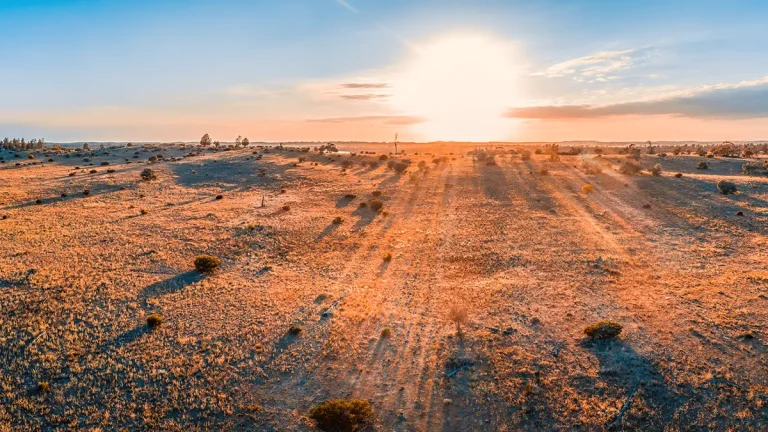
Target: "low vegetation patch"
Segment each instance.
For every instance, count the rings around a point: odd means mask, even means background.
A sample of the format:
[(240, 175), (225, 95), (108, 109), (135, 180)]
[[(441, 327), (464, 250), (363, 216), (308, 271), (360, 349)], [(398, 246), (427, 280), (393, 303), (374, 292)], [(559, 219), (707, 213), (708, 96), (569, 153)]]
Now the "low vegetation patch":
[(151, 168), (147, 168), (143, 170), (142, 171), (140, 175), (140, 176), (143, 181), (149, 181), (157, 179), (157, 175)]
[(373, 421), (374, 415), (373, 409), (370, 403), (366, 400), (352, 399), (332, 399), (319, 404), (311, 408), (309, 412), (309, 418), (315, 421), (320, 430), (328, 432), (353, 432), (358, 430), (363, 426)]
[(639, 163), (630, 159), (628, 159), (623, 162), (619, 168), (619, 172), (626, 175), (633, 175), (637, 174), (641, 171), (641, 167)]
[(343, 222), (343, 218), (339, 216), (337, 216), (332, 220), (332, 224), (337, 225), (341, 224)]
[(662, 170), (662, 168), (660, 164), (655, 164), (651, 169), (650, 171), (653, 176), (661, 176)]
[(195, 258), (194, 263), (196, 270), (202, 273), (214, 273), (220, 264), (220, 260), (216, 257), (209, 255), (200, 255)]
[(589, 337), (593, 339), (608, 339), (616, 337), (622, 332), (623, 326), (620, 324), (610, 321), (600, 321), (587, 327), (583, 331)]
[(377, 199), (371, 199), (369, 203), (370, 208), (374, 211), (378, 211), (382, 209), (383, 207), (383, 203), (381, 200)]
[(719, 191), (724, 195), (733, 194), (737, 192), (737, 187), (735, 183), (725, 180), (720, 180), (717, 184), (716, 186)]
[(146, 319), (148, 327), (153, 328), (159, 327), (162, 323), (162, 318), (156, 313), (152, 313)]
[(584, 184), (581, 189), (582, 193), (587, 194), (592, 193), (594, 192), (594, 188), (593, 185), (589, 184)]
[(288, 333), (292, 335), (296, 335), (300, 334), (303, 330), (303, 328), (301, 326), (297, 325), (293, 325), (289, 328)]
[(697, 165), (697, 167), (695, 168), (702, 170), (708, 169), (709, 167), (708, 163), (705, 161), (700, 161)]

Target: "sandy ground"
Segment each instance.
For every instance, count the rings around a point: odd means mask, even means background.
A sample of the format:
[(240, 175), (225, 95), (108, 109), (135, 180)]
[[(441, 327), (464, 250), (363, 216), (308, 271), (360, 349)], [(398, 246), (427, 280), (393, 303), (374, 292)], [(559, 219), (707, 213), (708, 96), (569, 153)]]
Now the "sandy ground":
[[(122, 148), (72, 156), (37, 154), (34, 160), (0, 151), (0, 279), (0, 430), (315, 430), (306, 416), (310, 406), (333, 397), (370, 399), (377, 414), (372, 431), (765, 430), (768, 426), (766, 359), (768, 274), (766, 263), (768, 176), (741, 174), (742, 159), (708, 159), (710, 170), (695, 170), (700, 157), (643, 155), (642, 166), (663, 165), (662, 176), (618, 174), (619, 156), (602, 157), (603, 173), (588, 176), (579, 168), (594, 155), (566, 156), (554, 163), (541, 154), (526, 162), (514, 156), (499, 157), (495, 166), (476, 163), (466, 153), (472, 146), (405, 148), (412, 163), (407, 174), (362, 165), (378, 155), (334, 156), (254, 148), (181, 157), (194, 150)], [(584, 326), (606, 318), (625, 326), (619, 339), (594, 342), (583, 337)], [(202, 252), (222, 258), (220, 272), (206, 276), (193, 271), (193, 258)], [(460, 336), (447, 315), (451, 307), (463, 307), (469, 316)], [(738, 183), (740, 193), (724, 197), (714, 186), (723, 177)], [(358, 206), (381, 190), (382, 213)], [(149, 330), (144, 320), (154, 311), (164, 318), (161, 327)], [(141, 182), (139, 172), (151, 166), (159, 179)], [(349, 151), (389, 151), (389, 147), (370, 145)], [(447, 156), (448, 162), (435, 165), (429, 152)], [(415, 167), (423, 159), (430, 168), (425, 174)], [(159, 153), (164, 161), (149, 164), (146, 159)], [(581, 193), (583, 184), (593, 184), (595, 193)], [(303, 327), (299, 335), (288, 334), (292, 324)], [(37, 389), (40, 382), (50, 383), (48, 392)]]

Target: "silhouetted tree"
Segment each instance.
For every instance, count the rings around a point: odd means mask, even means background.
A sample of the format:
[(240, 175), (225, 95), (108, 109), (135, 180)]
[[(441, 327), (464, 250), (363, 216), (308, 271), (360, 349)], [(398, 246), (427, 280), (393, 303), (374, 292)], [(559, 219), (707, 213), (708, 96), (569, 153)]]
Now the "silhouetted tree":
[(204, 134), (200, 141), (200, 145), (204, 147), (207, 147), (211, 145), (212, 144), (212, 140), (209, 134), (205, 133), (207, 134)]
[(241, 143), (243, 147), (247, 147), (250, 143), (249, 139), (246, 137), (247, 138), (243, 138)]

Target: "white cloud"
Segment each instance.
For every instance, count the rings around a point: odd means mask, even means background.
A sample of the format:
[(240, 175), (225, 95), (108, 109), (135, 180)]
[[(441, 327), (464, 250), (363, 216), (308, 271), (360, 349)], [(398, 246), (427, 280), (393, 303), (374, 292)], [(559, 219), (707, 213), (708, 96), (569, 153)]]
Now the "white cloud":
[(538, 76), (555, 77), (574, 76), (574, 78), (580, 81), (587, 79), (602, 81), (612, 78), (610, 74), (632, 67), (634, 60), (632, 55), (637, 51), (633, 50), (624, 50), (622, 51), (605, 51), (586, 56), (568, 60), (551, 66), (544, 70), (533, 74)]
[(343, 7), (354, 13), (359, 13), (359, 10), (344, 0), (336, 0), (337, 3)]

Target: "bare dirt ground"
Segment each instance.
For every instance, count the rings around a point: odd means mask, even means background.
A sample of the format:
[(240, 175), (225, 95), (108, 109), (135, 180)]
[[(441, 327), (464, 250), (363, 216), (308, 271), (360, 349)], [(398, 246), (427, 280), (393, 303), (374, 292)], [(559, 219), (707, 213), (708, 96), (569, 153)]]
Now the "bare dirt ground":
[[(603, 173), (586, 176), (580, 164), (595, 155), (565, 156), (553, 163), (540, 154), (525, 162), (518, 156), (498, 156), (496, 166), (472, 161), (469, 146), (405, 148), (412, 165), (404, 175), (385, 167), (362, 166), (390, 148), (372, 145), (350, 151), (379, 151), (379, 155), (326, 155), (251, 148), (182, 158), (190, 149), (162, 148), (160, 163), (145, 162), (159, 152), (130, 148), (96, 151), (93, 157), (14, 158), (11, 152), (0, 153), (0, 273), (0, 430), (315, 430), (306, 413), (314, 404), (335, 397), (370, 399), (377, 416), (372, 431), (765, 430), (768, 426), (768, 381), (764, 340), (768, 340), (768, 275), (766, 245), (768, 214), (768, 175), (741, 175), (742, 159), (708, 159), (710, 170), (696, 170), (699, 157), (642, 155), (644, 169), (661, 163), (662, 176), (618, 174), (619, 156), (602, 156)], [(594, 341), (584, 338), (583, 328), (605, 318), (625, 326), (618, 339)], [(192, 259), (202, 253), (218, 256), (223, 262), (216, 275), (195, 273)], [(459, 306), (469, 315), (460, 337), (448, 316), (448, 309)], [(714, 183), (725, 178), (738, 183), (738, 195), (719, 195)], [(381, 190), (382, 213), (358, 206)], [(145, 318), (154, 311), (164, 318), (161, 327), (148, 329)], [(150, 166), (159, 179), (141, 182), (139, 173)], [(435, 155), (447, 155), (447, 163), (433, 164)], [(583, 184), (593, 184), (595, 193), (581, 193)], [(423, 159), (430, 168), (425, 174), (416, 167)], [(298, 336), (288, 333), (292, 325), (302, 326)]]

